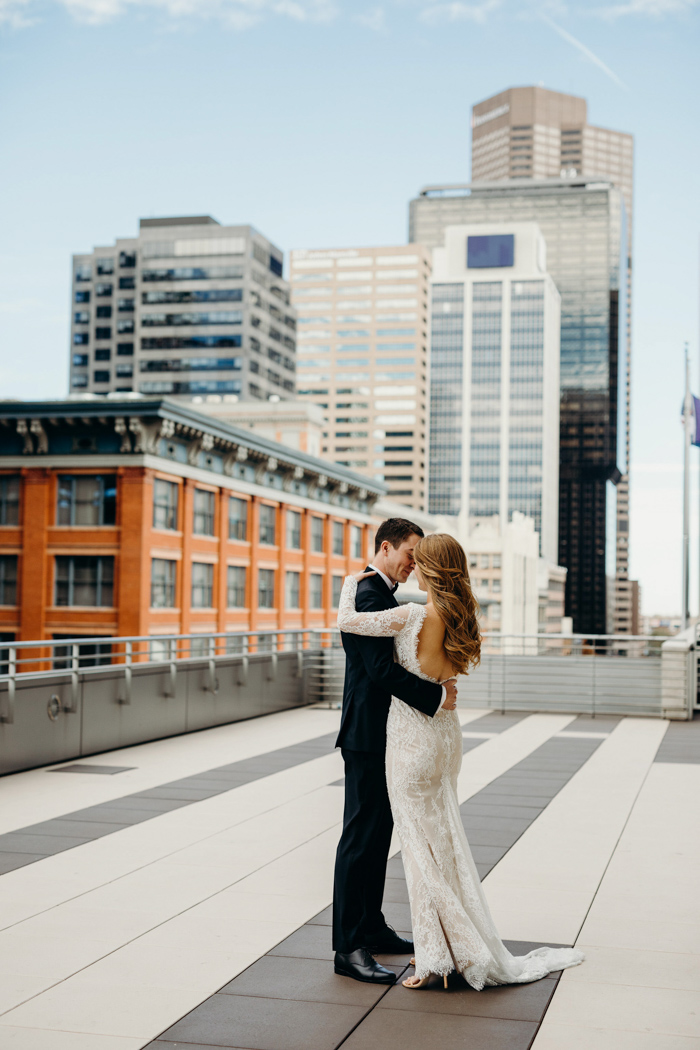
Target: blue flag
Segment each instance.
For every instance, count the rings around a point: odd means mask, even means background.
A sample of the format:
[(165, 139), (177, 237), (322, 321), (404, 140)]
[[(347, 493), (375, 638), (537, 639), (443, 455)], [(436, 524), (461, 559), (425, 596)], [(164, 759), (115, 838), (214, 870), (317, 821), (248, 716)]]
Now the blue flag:
[(693, 425), (691, 433), (691, 445), (700, 446), (700, 400), (691, 394), (693, 403)]

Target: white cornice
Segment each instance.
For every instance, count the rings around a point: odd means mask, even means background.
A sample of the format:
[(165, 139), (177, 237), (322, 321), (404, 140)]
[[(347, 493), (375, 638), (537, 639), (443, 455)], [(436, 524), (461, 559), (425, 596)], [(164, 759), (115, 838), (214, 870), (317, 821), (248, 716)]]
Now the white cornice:
[(218, 473), (150, 454), (136, 454), (122, 455), (115, 453), (109, 454), (42, 456), (40, 460), (32, 457), (31, 466), (26, 457), (18, 456), (1, 457), (0, 467), (13, 470), (57, 468), (68, 472), (74, 469), (108, 469), (116, 471), (121, 467), (143, 467), (212, 485), (235, 492), (255, 496), (294, 507), (311, 510), (326, 515), (341, 517), (359, 524), (371, 524), (374, 516), (349, 508), (315, 500), (297, 493), (271, 488), (241, 479)]

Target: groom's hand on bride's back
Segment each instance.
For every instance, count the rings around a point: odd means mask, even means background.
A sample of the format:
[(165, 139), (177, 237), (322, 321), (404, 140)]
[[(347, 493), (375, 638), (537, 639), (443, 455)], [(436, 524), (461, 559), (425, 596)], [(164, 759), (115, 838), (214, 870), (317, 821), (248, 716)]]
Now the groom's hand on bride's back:
[(443, 683), (446, 689), (446, 698), (441, 710), (455, 710), (457, 705), (457, 680), (452, 678)]

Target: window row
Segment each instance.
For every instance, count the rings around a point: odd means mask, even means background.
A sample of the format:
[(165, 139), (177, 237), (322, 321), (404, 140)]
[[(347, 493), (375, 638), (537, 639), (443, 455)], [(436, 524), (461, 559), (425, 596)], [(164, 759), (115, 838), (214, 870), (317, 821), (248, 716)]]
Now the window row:
[[(177, 483), (157, 478), (154, 483), (153, 512), (153, 528), (177, 530), (180, 487)], [(196, 534), (215, 536), (215, 492), (195, 488), (193, 530)], [(249, 540), (249, 501), (231, 496), (228, 505), (228, 539)], [(258, 543), (269, 545), (277, 545), (277, 507), (267, 504), (259, 504), (258, 529)], [(287, 548), (302, 549), (302, 515), (299, 511), (287, 510), (285, 514), (285, 543)], [(310, 540), (310, 550), (321, 554), (324, 549), (324, 519), (315, 515), (311, 517)], [(345, 555), (345, 527), (342, 521), (332, 521), (331, 526), (332, 553), (341, 556)], [(352, 525), (351, 529), (350, 554), (356, 558), (362, 558), (362, 527)]]
[[(176, 608), (176, 586), (177, 564), (176, 560), (152, 559), (151, 580), (151, 608)], [(191, 608), (214, 608), (214, 564), (193, 562), (191, 576)], [(247, 608), (246, 594), (248, 571), (246, 566), (228, 566), (226, 580), (226, 608)], [(251, 603), (261, 609), (271, 609), (276, 607), (276, 569), (259, 568), (257, 575), (257, 603), (255, 597), (251, 595)], [(284, 576), (284, 608), (301, 609), (302, 574), (297, 571), (285, 571)], [(308, 608), (323, 609), (323, 574), (310, 573), (308, 579)], [(337, 609), (344, 578), (335, 574), (332, 578), (331, 606)]]
[[(114, 556), (57, 556), (55, 560), (54, 605), (61, 607), (114, 607)], [(151, 560), (151, 608), (174, 608), (176, 604), (176, 584), (177, 564), (175, 560), (156, 558)], [(214, 600), (214, 564), (193, 561), (191, 568), (191, 608), (212, 608)], [(17, 605), (18, 555), (0, 555), (0, 607)], [(228, 566), (226, 581), (226, 607), (231, 608), (245, 608), (248, 568), (244, 566)], [(261, 609), (275, 609), (276, 569), (259, 568), (257, 576), (257, 607)], [(287, 610), (301, 608), (302, 573), (296, 571), (286, 571), (284, 575), (284, 605)], [(308, 577), (308, 608), (323, 609), (323, 574), (310, 573)], [(343, 582), (342, 575), (332, 575), (332, 606), (337, 609)], [(251, 604), (256, 604), (255, 596), (251, 596)]]
[[(62, 526), (110, 526), (116, 523), (116, 475), (58, 475), (56, 524)], [(153, 493), (153, 528), (178, 530), (180, 489), (178, 483), (155, 478)], [(216, 536), (216, 493), (195, 487), (193, 506), (193, 533), (201, 535)], [(0, 476), (0, 525), (18, 525), (20, 518), (20, 478), (17, 474)], [(228, 539), (249, 540), (249, 501), (232, 495), (228, 500)], [(258, 520), (258, 543), (269, 545), (278, 544), (277, 507), (260, 503)], [(302, 549), (302, 516), (300, 511), (288, 510), (284, 513), (285, 545), (291, 549)], [(324, 553), (324, 518), (312, 514), (310, 528), (310, 548), (313, 553)], [(345, 522), (331, 521), (331, 550), (334, 555), (345, 556)], [(350, 525), (350, 555), (356, 559), (363, 556), (362, 526)]]

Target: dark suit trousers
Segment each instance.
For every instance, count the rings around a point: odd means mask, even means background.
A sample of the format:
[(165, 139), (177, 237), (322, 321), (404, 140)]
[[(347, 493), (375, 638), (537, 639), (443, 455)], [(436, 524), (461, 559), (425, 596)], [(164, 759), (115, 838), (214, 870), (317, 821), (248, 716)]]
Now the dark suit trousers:
[(393, 823), (386, 784), (385, 755), (341, 749), (345, 765), (345, 801), (343, 829), (336, 855), (333, 908), (333, 947), (335, 951), (349, 953), (370, 943), (373, 935), (381, 933), (387, 926), (381, 910)]

